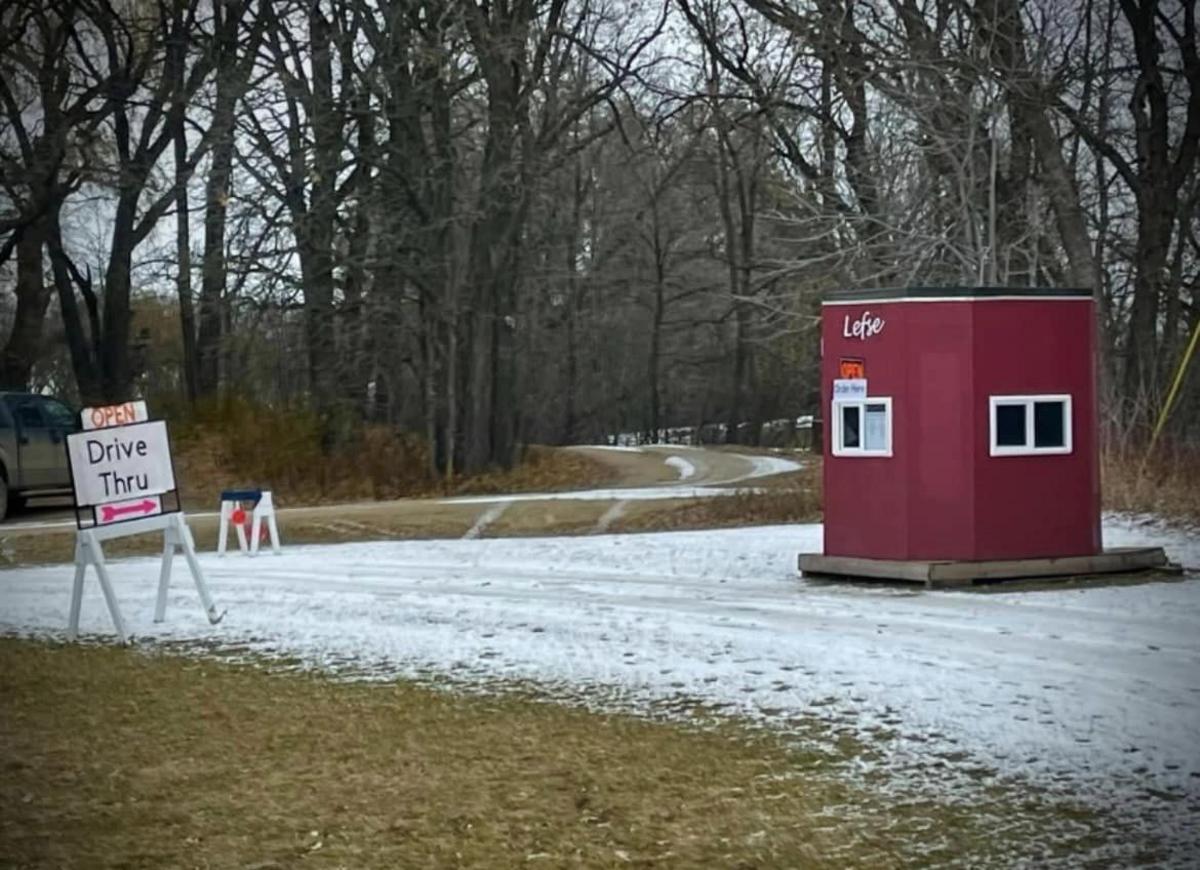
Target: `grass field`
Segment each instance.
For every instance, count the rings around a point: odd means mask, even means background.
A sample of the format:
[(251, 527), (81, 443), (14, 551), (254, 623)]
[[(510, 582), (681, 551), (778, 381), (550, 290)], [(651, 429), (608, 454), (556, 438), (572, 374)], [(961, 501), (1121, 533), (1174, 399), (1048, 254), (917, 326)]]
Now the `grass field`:
[(698, 727), (581, 711), (517, 695), (463, 696), (405, 683), (344, 683), (317, 676), (173, 655), (159, 649), (68, 646), (0, 638), (0, 866), (105, 868), (480, 867), (794, 867), (1007, 866), (1014, 861), (1063, 857), (1094, 844), (1104, 820), (996, 785), (969, 803), (886, 795), (885, 783), (852, 785), (845, 773), (867, 748), (842, 741), (819, 753), (790, 747), (780, 737), (729, 725)]

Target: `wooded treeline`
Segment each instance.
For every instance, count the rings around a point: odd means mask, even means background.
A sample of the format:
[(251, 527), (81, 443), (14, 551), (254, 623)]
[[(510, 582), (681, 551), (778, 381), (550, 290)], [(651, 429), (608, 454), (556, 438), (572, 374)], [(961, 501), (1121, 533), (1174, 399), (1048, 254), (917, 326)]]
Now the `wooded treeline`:
[[(512, 463), (519, 443), (594, 440), (608, 433), (723, 422), (728, 439), (755, 438), (760, 421), (816, 412), (816, 319), (821, 293), (834, 288), (929, 284), (1081, 286), (1097, 292), (1107, 433), (1137, 440), (1155, 419), (1200, 313), (1200, 75), (1194, 3), (1169, 0), (744, 0), (0, 0), (0, 274), (6, 307), (0, 388), (51, 388), (90, 403), (145, 394), (200, 402), (234, 394), (262, 402), (311, 404), (332, 443), (363, 420), (388, 422), (426, 436), (442, 474)], [(1193, 371), (1171, 423), (1176, 438), (1200, 439), (1200, 379)]]

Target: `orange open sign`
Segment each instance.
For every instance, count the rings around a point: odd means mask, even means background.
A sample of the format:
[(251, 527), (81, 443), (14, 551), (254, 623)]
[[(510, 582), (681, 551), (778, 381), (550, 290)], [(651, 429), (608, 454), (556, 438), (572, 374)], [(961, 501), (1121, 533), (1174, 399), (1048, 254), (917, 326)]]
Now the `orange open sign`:
[(865, 366), (865, 361), (860, 358), (841, 358), (839, 364), (839, 373), (838, 377), (841, 379), (866, 379)]
[(137, 400), (114, 405), (87, 408), (83, 409), (81, 417), (84, 430), (91, 430), (132, 424), (148, 421), (147, 405), (144, 401)]

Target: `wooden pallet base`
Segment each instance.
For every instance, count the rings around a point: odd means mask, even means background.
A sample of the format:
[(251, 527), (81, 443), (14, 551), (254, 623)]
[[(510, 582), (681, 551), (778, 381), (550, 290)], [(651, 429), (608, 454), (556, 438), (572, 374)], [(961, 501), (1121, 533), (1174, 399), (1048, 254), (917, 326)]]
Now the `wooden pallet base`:
[(812, 578), (846, 580), (891, 581), (917, 583), (929, 588), (961, 587), (1011, 580), (1074, 580), (1092, 577), (1152, 571), (1179, 572), (1179, 567), (1169, 562), (1161, 547), (1140, 548), (1118, 548), (1088, 556), (981, 561), (955, 561), (887, 560), (813, 554), (800, 554), (797, 567), (804, 576)]

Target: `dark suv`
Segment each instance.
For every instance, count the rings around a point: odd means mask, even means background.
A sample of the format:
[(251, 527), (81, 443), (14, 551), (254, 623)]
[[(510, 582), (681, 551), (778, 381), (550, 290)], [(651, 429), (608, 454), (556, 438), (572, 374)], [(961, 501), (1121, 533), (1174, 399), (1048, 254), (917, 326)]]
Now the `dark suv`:
[(60, 400), (38, 394), (0, 392), (0, 519), (4, 518), (10, 509), (21, 506), (27, 498), (36, 495), (69, 495), (72, 490), (65, 445), (65, 435), (80, 428), (78, 414)]

